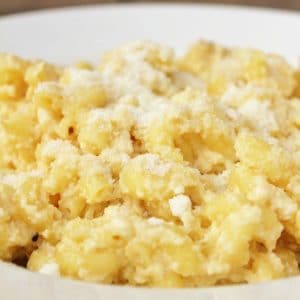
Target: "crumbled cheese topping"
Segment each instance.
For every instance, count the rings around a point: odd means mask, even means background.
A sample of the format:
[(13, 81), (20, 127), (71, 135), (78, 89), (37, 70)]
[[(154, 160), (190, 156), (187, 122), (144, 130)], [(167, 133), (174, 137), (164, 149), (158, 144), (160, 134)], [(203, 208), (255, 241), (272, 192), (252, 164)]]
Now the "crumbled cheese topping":
[(171, 164), (169, 163), (164, 163), (162, 164), (160, 159), (158, 155), (152, 154), (149, 153), (149, 154), (144, 155), (143, 158), (145, 164), (145, 168), (148, 173), (159, 176), (164, 176), (171, 168)]
[(254, 127), (258, 128), (258, 129), (271, 132), (274, 131), (278, 130), (278, 125), (275, 117), (273, 112), (270, 109), (270, 103), (267, 101), (260, 101), (255, 99), (253, 100), (247, 101), (247, 102), (240, 107), (239, 107), (238, 111), (245, 117), (250, 120)]
[(179, 195), (169, 200), (169, 203), (170, 209), (173, 215), (177, 217), (182, 218), (186, 212), (190, 211), (191, 209), (191, 201), (189, 197), (185, 195)]
[(164, 220), (163, 220), (159, 218), (153, 217), (151, 217), (147, 219), (147, 222), (152, 225), (160, 225), (164, 224)]
[(59, 266), (55, 263), (53, 262), (49, 262), (51, 263), (47, 263), (42, 266), (38, 271), (38, 272), (46, 275), (50, 275), (59, 276), (60, 274), (59, 270)]

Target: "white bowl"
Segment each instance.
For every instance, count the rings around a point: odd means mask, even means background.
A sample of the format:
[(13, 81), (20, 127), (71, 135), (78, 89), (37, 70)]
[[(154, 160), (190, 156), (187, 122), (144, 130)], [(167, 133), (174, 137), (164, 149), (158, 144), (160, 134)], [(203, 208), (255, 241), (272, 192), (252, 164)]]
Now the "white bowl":
[(290, 60), (295, 62), (300, 52), (300, 43), (297, 36), (300, 31), (300, 14), (282, 11), (244, 8), (229, 6), (197, 5), (133, 4), (135, 5), (111, 5), (78, 7), (21, 14), (0, 18), (0, 52), (6, 51), (30, 58), (41, 58), (60, 63), (71, 63), (79, 59), (86, 58), (97, 62), (102, 51), (139, 39), (152, 40), (170, 45), (181, 51), (189, 44), (201, 38), (205, 38), (229, 45), (254, 47), (283, 54)]
[[(52, 62), (66, 64), (81, 59), (86, 59), (96, 62), (103, 51), (127, 42), (142, 39), (158, 41), (176, 48), (180, 52), (190, 43), (201, 38), (205, 38), (229, 45), (254, 47), (282, 54), (295, 64), (300, 53), (300, 43), (297, 35), (300, 31), (300, 14), (271, 10), (249, 9), (227, 6), (195, 5), (138, 5), (133, 5), (117, 5), (93, 6), (44, 11), (10, 16), (0, 18), (0, 52), (10, 52), (24, 57), (45, 59)], [(4, 300), (26, 299), (31, 300), (111, 300), (154, 300), (193, 300), (268, 300), (300, 300), (300, 277), (292, 278), (257, 284), (210, 288), (180, 289), (152, 289), (89, 284), (32, 273), (9, 264), (0, 263), (0, 298)]]

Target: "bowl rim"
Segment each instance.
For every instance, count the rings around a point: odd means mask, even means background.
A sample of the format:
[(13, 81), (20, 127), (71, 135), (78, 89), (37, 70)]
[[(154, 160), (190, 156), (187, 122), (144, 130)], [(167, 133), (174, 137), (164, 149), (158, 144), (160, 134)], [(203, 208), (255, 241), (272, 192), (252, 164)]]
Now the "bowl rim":
[(181, 8), (214, 9), (250, 13), (254, 13), (285, 16), (294, 17), (300, 17), (300, 10), (298, 11), (288, 9), (272, 7), (237, 4), (225, 4), (215, 3), (211, 4), (207, 3), (201, 3), (189, 2), (185, 3), (173, 2), (169, 2), (165, 1), (157, 2), (151, 1), (143, 3), (144, 2), (129, 2), (123, 3), (119, 2), (113, 3), (87, 4), (67, 5), (58, 7), (40, 8), (32, 10), (27, 10), (22, 12), (16, 12), (0, 15), (0, 21), (12, 20), (16, 18), (25, 17), (34, 17), (43, 14), (45, 15), (66, 12), (71, 13), (69, 12), (87, 11), (91, 10), (120, 9), (124, 10), (129, 9), (161, 9), (167, 9), (171, 7), (177, 9)]
[(125, 285), (106, 284), (93, 282), (88, 282), (77, 279), (73, 279), (65, 277), (61, 277), (44, 274), (32, 271), (9, 262), (0, 261), (0, 280), (2, 280), (3, 270), (14, 273), (18, 272), (21, 277), (27, 277), (27, 280), (37, 280), (41, 279), (50, 281), (54, 284), (65, 285), (72, 285), (78, 287), (90, 288), (97, 289), (114, 290), (118, 289), (125, 292), (125, 291), (129, 290), (142, 293), (145, 292), (150, 293), (154, 295), (158, 292), (170, 295), (170, 293), (178, 294), (179, 293), (183, 296), (200, 295), (197, 293), (228, 292), (239, 290), (242, 291), (252, 290), (256, 292), (260, 290), (265, 291), (266, 288), (272, 288), (276, 289), (289, 288), (294, 284), (298, 284), (299, 297), (300, 295), (300, 275), (264, 281), (263, 282), (251, 283), (233, 284), (214, 286), (194, 287), (174, 288), (152, 287)]

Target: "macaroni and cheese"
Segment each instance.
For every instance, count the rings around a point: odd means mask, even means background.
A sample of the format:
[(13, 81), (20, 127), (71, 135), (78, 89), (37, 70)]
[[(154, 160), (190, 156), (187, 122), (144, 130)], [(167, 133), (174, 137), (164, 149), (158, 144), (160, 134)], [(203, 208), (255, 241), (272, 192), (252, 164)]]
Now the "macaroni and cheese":
[(169, 287), (191, 287), (256, 282), (299, 274), (300, 250), (300, 71), (288, 64), (282, 57), (256, 50), (235, 48), (230, 49), (204, 41), (193, 44), (183, 57), (177, 58), (172, 49), (150, 42), (137, 42), (105, 53), (98, 68), (84, 61), (69, 67), (60, 67), (41, 61), (29, 61), (7, 54), (0, 55), (0, 260), (22, 264), (32, 271), (100, 283)]

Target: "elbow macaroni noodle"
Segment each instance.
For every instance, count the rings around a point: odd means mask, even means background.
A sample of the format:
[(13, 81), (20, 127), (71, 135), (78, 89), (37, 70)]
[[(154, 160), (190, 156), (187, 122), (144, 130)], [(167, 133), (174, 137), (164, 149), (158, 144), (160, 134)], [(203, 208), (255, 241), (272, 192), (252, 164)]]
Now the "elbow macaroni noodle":
[(190, 287), (255, 282), (300, 274), (300, 70), (291, 66), (279, 56), (249, 49), (229, 49), (204, 41), (193, 44), (182, 58), (177, 58), (172, 49), (150, 42), (137, 42), (105, 53), (98, 68), (84, 62), (68, 67), (59, 67), (40, 61), (29, 61), (7, 54), (0, 54), (0, 259), (13, 262), (27, 259), (27, 269), (91, 282), (166, 287)]

